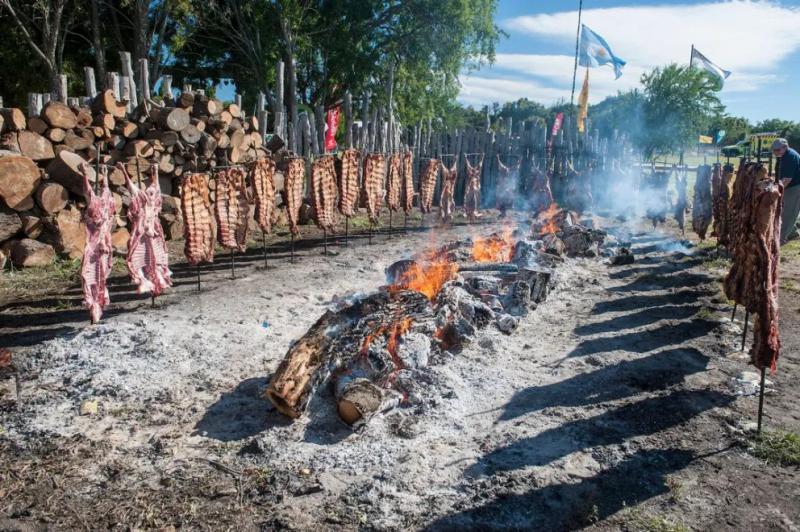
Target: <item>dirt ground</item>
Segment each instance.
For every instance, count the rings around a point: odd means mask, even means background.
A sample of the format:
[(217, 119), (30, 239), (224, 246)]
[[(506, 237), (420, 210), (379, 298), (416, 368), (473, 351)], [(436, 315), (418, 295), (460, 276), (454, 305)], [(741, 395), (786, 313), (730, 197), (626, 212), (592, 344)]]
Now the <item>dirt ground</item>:
[[(436, 364), (423, 386), (427, 399), (423, 405), (396, 408), (353, 433), (332, 411), (329, 389), (314, 398), (307, 416), (291, 423), (260, 396), (286, 350), (328, 307), (384, 284), (384, 267), (429, 246), (498, 229), (497, 222), (468, 226), (461, 220), (451, 229), (374, 235), (371, 246), (363, 234), (325, 256), (316, 234), (308, 234), (297, 247), (297, 262), (290, 264), (285, 238), (271, 238), (266, 270), (258, 241), (238, 262), (234, 281), (225, 256), (202, 271), (202, 292), (196, 293), (196, 271), (175, 265), (176, 289), (155, 303), (132, 292), (121, 274), (112, 280), (113, 306), (99, 325), (87, 327), (78, 287), (69, 283), (69, 272), (52, 274), (45, 283), (6, 284), (0, 316), (0, 345), (12, 347), (21, 378), (21, 393), (17, 401), (13, 378), (0, 383), (0, 530), (97, 529), (498, 530), (800, 530), (800, 470), (757, 458), (750, 450), (758, 400), (746, 356), (739, 351), (743, 313), (734, 321), (718, 282), (727, 265), (712, 246), (681, 243), (672, 227), (656, 232), (604, 220), (600, 225), (633, 246), (635, 264), (611, 267), (605, 259), (569, 259), (556, 270), (556, 288), (509, 336), (487, 327), (465, 350)], [(764, 422), (766, 429), (800, 432), (800, 246), (796, 241), (784, 251), (781, 288), (783, 353), (776, 375), (769, 375)], [(27, 299), (14, 300), (23, 284)]]

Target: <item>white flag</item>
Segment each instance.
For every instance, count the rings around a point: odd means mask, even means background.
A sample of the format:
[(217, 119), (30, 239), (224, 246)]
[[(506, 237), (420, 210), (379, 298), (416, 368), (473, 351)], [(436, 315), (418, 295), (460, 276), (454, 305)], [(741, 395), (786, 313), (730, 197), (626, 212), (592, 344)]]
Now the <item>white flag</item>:
[(696, 49), (692, 47), (690, 66), (694, 66), (695, 62), (697, 62), (698, 66), (702, 68), (719, 79), (721, 89), (724, 84), (724, 80), (728, 78), (731, 74), (731, 72), (723, 69), (712, 62)]

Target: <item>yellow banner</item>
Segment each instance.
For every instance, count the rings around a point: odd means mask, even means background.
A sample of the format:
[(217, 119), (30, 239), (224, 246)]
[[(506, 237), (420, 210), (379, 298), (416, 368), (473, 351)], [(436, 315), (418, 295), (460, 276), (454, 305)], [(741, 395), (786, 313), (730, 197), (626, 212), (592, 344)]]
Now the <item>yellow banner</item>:
[(713, 144), (713, 138), (710, 136), (706, 136), (700, 135), (697, 141), (701, 144)]
[(588, 115), (589, 80), (589, 68), (587, 67), (582, 89), (578, 101), (579, 108), (577, 120), (578, 131), (582, 134), (585, 130), (585, 121)]

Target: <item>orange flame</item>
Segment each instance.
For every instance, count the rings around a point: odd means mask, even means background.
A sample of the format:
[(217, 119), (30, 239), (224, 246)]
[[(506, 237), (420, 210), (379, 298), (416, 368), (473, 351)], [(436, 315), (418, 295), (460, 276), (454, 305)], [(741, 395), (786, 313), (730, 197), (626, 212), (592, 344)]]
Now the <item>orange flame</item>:
[(558, 226), (556, 222), (556, 216), (559, 212), (559, 208), (556, 203), (552, 203), (548, 208), (537, 216), (543, 223), (539, 232), (539, 235), (554, 234), (559, 230)]
[(505, 226), (501, 235), (494, 235), (487, 237), (476, 237), (474, 241), (472, 252), (472, 258), (477, 262), (510, 262), (513, 256), (514, 249), (512, 233), (512, 229), (508, 226)]
[(397, 282), (389, 288), (394, 291), (405, 289), (420, 292), (431, 300), (435, 299), (445, 283), (453, 278), (458, 269), (458, 265), (448, 260), (444, 254), (439, 254), (427, 259), (418, 259), (422, 262), (416, 261), (402, 274)]

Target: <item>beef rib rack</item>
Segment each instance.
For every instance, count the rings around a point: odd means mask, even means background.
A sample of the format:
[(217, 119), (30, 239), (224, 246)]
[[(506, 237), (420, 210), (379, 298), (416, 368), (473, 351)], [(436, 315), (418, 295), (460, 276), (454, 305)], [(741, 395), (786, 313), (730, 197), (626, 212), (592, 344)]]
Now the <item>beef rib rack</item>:
[(127, 266), (132, 281), (137, 287), (137, 294), (150, 293), (155, 297), (159, 295), (172, 285), (168, 261), (168, 253), (164, 233), (159, 218), (162, 206), (162, 198), (158, 175), (158, 165), (152, 165), (149, 182), (143, 190), (132, 181), (124, 165), (119, 163), (118, 167), (122, 171), (131, 199), (128, 209), (128, 218), (131, 223), (131, 229), (126, 258)]
[(316, 225), (322, 230), (334, 230), (337, 194), (337, 188), (335, 172), (335, 163), (333, 155), (325, 155), (316, 159), (312, 164), (311, 189), (311, 197), (313, 208), (313, 214)]
[(190, 265), (195, 266), (203, 262), (213, 262), (214, 256), (214, 244), (215, 238), (213, 220), (209, 195), (208, 175), (200, 173), (191, 173), (184, 177), (181, 184), (181, 207), (184, 223), (184, 236), (185, 240), (184, 253)]
[(264, 158), (256, 161), (252, 168), (250, 175), (252, 189), (255, 197), (255, 208), (254, 215), (259, 227), (263, 233), (267, 234), (271, 233), (273, 218), (275, 211), (275, 189), (274, 182), (275, 164), (273, 160), (269, 158)]
[(422, 174), (420, 186), (420, 208), (423, 214), (430, 212), (432, 208), (439, 168), (441, 164), (438, 159), (429, 159), (426, 164), (424, 172)]
[(292, 235), (297, 235), (299, 232), (299, 223), (300, 209), (302, 205), (305, 176), (306, 169), (304, 159), (297, 157), (289, 158), (284, 195), (284, 199), (287, 210), (287, 217)]
[(372, 223), (377, 223), (383, 203), (385, 193), (384, 182), (384, 178), (386, 171), (386, 160), (384, 155), (380, 153), (371, 153), (366, 156), (364, 167), (364, 188), (366, 204), (369, 218)]
[[(102, 189), (99, 195), (95, 194), (89, 179), (90, 171), (88, 164), (82, 163), (84, 196), (88, 199), (83, 218), (86, 228), (86, 241), (80, 271), (85, 306), (89, 309), (92, 323), (97, 323), (100, 319), (104, 309), (110, 301), (107, 285), (107, 280), (112, 268), (113, 247), (111, 235), (113, 222), (116, 209), (113, 197), (108, 185), (107, 170), (102, 171)], [(100, 175), (95, 178), (100, 180)]]
[(350, 217), (356, 214), (358, 207), (359, 181), (359, 159), (360, 155), (358, 151), (354, 149), (346, 149), (341, 156), (341, 160), (339, 182), (339, 210), (342, 215), (346, 217)]
[(396, 212), (400, 210), (402, 186), (401, 169), (401, 154), (397, 153), (391, 155), (389, 161), (388, 191), (387, 192), (387, 206), (391, 211)]
[(413, 176), (413, 152), (408, 151), (403, 154), (403, 195), (402, 199), (404, 212), (406, 215), (410, 214), (413, 208), (413, 202), (415, 194)]
[(249, 203), (245, 172), (239, 168), (229, 168), (216, 173), (216, 190), (215, 213), (217, 222), (219, 243), (224, 247), (230, 249), (235, 249), (241, 252), (245, 251), (247, 247), (247, 241), (249, 210)]

